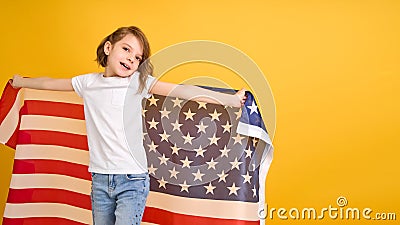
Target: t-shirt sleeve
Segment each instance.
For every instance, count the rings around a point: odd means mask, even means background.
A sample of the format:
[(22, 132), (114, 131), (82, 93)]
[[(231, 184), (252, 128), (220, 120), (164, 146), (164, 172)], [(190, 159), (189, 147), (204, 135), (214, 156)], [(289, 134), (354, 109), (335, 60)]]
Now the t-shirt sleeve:
[(88, 75), (86, 74), (87, 75), (82, 75), (76, 76), (72, 78), (72, 85), (75, 92), (81, 97), (83, 97), (84, 90), (87, 85), (87, 81)]
[(146, 81), (145, 87), (142, 93), (143, 93), (143, 97), (145, 98), (149, 98), (151, 95), (150, 91), (156, 80), (156, 78), (150, 75), (148, 75), (148, 77)]

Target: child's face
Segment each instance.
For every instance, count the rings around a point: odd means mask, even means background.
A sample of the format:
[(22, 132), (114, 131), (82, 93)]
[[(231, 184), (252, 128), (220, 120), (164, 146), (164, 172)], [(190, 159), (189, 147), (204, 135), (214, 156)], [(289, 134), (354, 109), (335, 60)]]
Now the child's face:
[(133, 74), (137, 70), (140, 63), (142, 59), (143, 51), (142, 46), (138, 39), (132, 34), (128, 34), (123, 38), (119, 41), (113, 44), (106, 42), (104, 48), (105, 54), (108, 55), (107, 61), (107, 65), (105, 69), (105, 76), (109, 77), (110, 76), (114, 76), (127, 77)]

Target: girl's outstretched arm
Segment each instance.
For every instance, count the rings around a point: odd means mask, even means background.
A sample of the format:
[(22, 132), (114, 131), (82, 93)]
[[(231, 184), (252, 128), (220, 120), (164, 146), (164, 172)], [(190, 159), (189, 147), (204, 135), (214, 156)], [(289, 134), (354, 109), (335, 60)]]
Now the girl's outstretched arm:
[(200, 101), (210, 103), (218, 104), (235, 107), (241, 107), (244, 103), (246, 98), (245, 93), (245, 89), (242, 89), (234, 95), (217, 92), (191, 85), (179, 85), (160, 81), (156, 81), (149, 93), (162, 95), (167, 96), (176, 97), (189, 100)]
[(25, 78), (18, 75), (14, 75), (12, 80), (10, 81), (11, 85), (15, 88), (28, 88), (45, 90), (66, 91), (73, 91), (73, 87), (72, 84), (71, 79), (57, 79), (45, 77), (37, 78)]

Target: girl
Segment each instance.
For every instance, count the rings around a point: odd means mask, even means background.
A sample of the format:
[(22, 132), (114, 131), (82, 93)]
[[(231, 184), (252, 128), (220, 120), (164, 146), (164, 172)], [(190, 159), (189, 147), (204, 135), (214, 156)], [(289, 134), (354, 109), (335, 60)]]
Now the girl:
[[(150, 48), (147, 38), (139, 28), (132, 26), (128, 27), (121, 27), (105, 38), (99, 45), (97, 49), (97, 63), (106, 69), (101, 73), (94, 73), (77, 76), (70, 79), (32, 78), (25, 78), (15, 75), (11, 81), (12, 86), (16, 88), (22, 87), (47, 90), (74, 91), (83, 98), (90, 159), (89, 166), (89, 171), (92, 175), (92, 190), (91, 194), (93, 219), (94, 225), (115, 225), (140, 224), (144, 210), (147, 196), (149, 192), (149, 178), (146, 160), (140, 160), (145, 158), (142, 136), (141, 102), (143, 98), (148, 98), (151, 94), (155, 94), (220, 104), (236, 107), (240, 107), (245, 102), (245, 89), (240, 90), (234, 95), (220, 93), (189, 85), (180, 85), (158, 81), (150, 75), (153, 71), (153, 67), (149, 59), (150, 55)], [(123, 120), (124, 99), (129, 88), (134, 88), (135, 93), (128, 103), (135, 106), (130, 113), (134, 134), (128, 137), (135, 139), (131, 143), (137, 143), (133, 147), (127, 144)], [(142, 157), (133, 157), (138, 154)]]

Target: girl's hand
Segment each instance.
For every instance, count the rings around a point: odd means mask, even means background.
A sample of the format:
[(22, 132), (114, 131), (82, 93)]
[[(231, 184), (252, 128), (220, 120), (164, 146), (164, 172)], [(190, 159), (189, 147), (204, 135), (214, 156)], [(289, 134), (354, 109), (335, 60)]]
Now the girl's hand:
[(242, 89), (236, 92), (235, 95), (239, 100), (239, 104), (237, 104), (237, 107), (242, 107), (244, 104), (246, 100), (246, 98), (247, 98), (245, 94), (246, 90), (247, 89), (242, 88)]
[(10, 80), (10, 84), (11, 84), (13, 88), (20, 88), (24, 85), (22, 83), (23, 77), (22, 77), (18, 75), (14, 75), (12, 79)]

